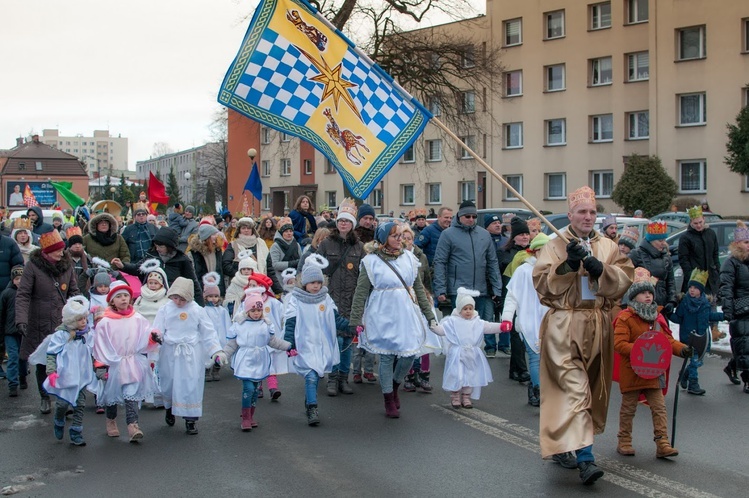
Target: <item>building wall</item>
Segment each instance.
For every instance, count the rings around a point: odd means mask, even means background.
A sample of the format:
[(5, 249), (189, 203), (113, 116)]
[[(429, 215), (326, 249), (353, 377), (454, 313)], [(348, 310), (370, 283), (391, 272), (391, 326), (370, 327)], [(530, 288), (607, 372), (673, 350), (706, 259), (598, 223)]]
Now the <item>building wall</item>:
[(95, 130), (93, 136), (60, 136), (58, 129), (45, 129), (40, 139), (41, 142), (78, 157), (87, 164), (89, 177), (93, 178), (100, 174), (110, 174), (111, 169), (128, 170), (128, 139), (121, 137), (111, 137), (108, 130)]
[(208, 179), (198, 173), (205, 167), (206, 161), (205, 155), (209, 152), (209, 148), (218, 145), (210, 143), (201, 146), (142, 161), (136, 162), (136, 178), (142, 181), (148, 179), (150, 171), (159, 177), (166, 187), (168, 184), (169, 175), (173, 168), (179, 186), (181, 199), (186, 203), (194, 203), (199, 204), (205, 202), (205, 187)]

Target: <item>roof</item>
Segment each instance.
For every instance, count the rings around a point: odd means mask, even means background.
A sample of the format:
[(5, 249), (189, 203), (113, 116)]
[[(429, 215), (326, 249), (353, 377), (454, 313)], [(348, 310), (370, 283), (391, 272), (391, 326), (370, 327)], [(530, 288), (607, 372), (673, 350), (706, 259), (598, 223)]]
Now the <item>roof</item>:
[[(64, 176), (66, 177), (77, 176), (88, 177), (85, 166), (76, 156), (66, 153), (36, 140), (32, 140), (10, 150), (1, 171), (2, 175), (20, 175), (56, 177)], [(36, 166), (40, 163), (41, 170)]]

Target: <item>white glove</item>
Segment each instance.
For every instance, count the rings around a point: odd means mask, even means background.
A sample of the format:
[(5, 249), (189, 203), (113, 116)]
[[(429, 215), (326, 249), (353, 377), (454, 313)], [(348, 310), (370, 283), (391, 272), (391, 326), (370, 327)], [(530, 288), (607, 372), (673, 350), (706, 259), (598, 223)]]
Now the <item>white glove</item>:
[(222, 366), (227, 365), (228, 361), (228, 359), (226, 353), (222, 350), (221, 350), (217, 352), (212, 356), (212, 359), (214, 363), (222, 365)]

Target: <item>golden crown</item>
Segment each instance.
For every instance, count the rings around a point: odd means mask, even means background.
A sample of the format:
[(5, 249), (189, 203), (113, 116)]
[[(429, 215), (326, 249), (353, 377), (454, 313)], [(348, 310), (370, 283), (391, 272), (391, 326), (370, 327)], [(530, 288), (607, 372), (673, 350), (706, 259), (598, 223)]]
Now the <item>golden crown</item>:
[(569, 194), (568, 198), (568, 202), (570, 211), (573, 211), (578, 205), (585, 204), (592, 204), (594, 207), (596, 204), (595, 192), (588, 186), (583, 186)]
[(652, 222), (647, 225), (647, 233), (653, 235), (659, 235), (666, 234), (668, 229), (667, 224), (661, 221), (655, 221), (657, 222)]
[(64, 244), (60, 234), (57, 230), (53, 230), (48, 232), (41, 234), (39, 239), (40, 247), (43, 249), (60, 244)]
[(26, 218), (19, 218), (14, 221), (13, 227), (14, 229), (25, 230), (31, 230), (32, 228), (32, 224), (30, 219)]
[(358, 209), (356, 205), (354, 200), (350, 198), (344, 198), (340, 204), (338, 210), (338, 214), (345, 213), (352, 215), (356, 219), (357, 217)]
[(701, 270), (696, 267), (691, 273), (689, 280), (689, 282), (694, 281), (700, 283), (703, 287), (707, 284), (709, 274), (708, 271)]
[(653, 284), (653, 279), (650, 272), (646, 268), (640, 267), (636, 267), (634, 273), (633, 284), (645, 282)]
[(703, 217), (703, 211), (701, 206), (693, 206), (687, 210), (690, 219), (693, 219)]
[(66, 231), (66, 236), (68, 239), (75, 235), (82, 236), (82, 232), (80, 227), (76, 226), (72, 226), (74, 227), (69, 227)]

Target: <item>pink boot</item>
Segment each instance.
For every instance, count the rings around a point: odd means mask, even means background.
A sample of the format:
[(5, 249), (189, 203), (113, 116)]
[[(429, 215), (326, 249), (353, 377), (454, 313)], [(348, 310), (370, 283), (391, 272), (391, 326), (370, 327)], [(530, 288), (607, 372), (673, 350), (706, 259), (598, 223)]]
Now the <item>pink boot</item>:
[(250, 408), (242, 408), (241, 413), (241, 429), (243, 432), (247, 432), (251, 431), (252, 427), (252, 416)]
[(399, 418), (399, 413), (394, 401), (394, 393), (393, 392), (389, 393), (384, 393), (384, 400), (386, 413), (386, 417), (391, 418)]
[(251, 407), (250, 410), (250, 419), (251, 427), (254, 428), (258, 427), (259, 424), (254, 420), (255, 407)]

